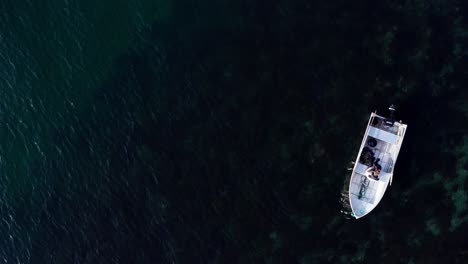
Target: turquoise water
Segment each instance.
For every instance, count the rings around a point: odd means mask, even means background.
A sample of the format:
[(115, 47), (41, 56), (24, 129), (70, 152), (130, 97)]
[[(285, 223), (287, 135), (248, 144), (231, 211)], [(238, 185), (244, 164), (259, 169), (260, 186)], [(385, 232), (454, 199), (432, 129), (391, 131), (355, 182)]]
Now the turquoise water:
[[(3, 262), (34, 263), (356, 263), (368, 262), (412, 263), (464, 263), (468, 247), (464, 239), (468, 227), (467, 186), (467, 39), (466, 7), (457, 1), (353, 3), (338, 1), (315, 4), (305, 1), (219, 1), (211, 4), (192, 1), (55, 1), (46, 3), (29, 1), (2, 1), (0, 8), (0, 256)], [(393, 184), (377, 209), (361, 221), (351, 221), (340, 213), (340, 191), (347, 175), (348, 162), (355, 159), (369, 113), (375, 109), (384, 114), (390, 102), (400, 105), (396, 116), (409, 125), (397, 167)]]

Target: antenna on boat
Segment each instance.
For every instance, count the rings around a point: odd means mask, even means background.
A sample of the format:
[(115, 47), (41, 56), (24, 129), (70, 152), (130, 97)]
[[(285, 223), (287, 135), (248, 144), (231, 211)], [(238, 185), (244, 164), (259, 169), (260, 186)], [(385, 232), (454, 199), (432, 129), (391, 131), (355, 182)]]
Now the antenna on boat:
[(393, 104), (388, 108), (390, 112), (390, 117), (385, 119), (385, 125), (389, 126), (393, 126), (395, 121), (394, 114), (396, 110), (396, 106)]

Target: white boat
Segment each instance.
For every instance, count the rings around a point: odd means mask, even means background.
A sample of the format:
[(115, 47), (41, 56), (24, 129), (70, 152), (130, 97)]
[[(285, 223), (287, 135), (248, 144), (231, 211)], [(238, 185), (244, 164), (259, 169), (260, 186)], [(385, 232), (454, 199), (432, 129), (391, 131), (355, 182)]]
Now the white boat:
[[(391, 117), (387, 118), (380, 116), (372, 112), (354, 165), (349, 183), (349, 203), (352, 211), (352, 215), (357, 219), (366, 215), (374, 209), (381, 200), (388, 186), (392, 183), (394, 168), (402, 143), (408, 125), (399, 122), (395, 122), (393, 116), (395, 108), (393, 105), (388, 109), (391, 111)], [(368, 170), (375, 170), (376, 167), (381, 168), (380, 172), (376, 179)], [(376, 161), (379, 161), (376, 166)]]

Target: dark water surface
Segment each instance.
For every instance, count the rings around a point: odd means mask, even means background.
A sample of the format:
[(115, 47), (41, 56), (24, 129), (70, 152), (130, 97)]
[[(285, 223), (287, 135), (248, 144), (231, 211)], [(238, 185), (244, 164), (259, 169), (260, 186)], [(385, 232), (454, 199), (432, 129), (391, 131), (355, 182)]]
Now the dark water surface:
[[(468, 127), (468, 31), (467, 22), (468, 8), (463, 1), (322, 1), (217, 1), (210, 3), (189, 0), (85, 1), (5, 1), (0, 5), (0, 263), (414, 263), (465, 263), (468, 259)], [(356, 222), (341, 214), (340, 193), (347, 176), (348, 161), (354, 160), (371, 110), (384, 114), (389, 103), (399, 104), (398, 118), (409, 124), (392, 185), (379, 205), (370, 215)]]

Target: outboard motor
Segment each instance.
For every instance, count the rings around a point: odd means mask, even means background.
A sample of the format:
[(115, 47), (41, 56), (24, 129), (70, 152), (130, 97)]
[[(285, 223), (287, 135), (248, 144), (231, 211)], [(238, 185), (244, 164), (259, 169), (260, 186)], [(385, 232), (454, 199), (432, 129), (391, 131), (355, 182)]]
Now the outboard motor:
[(390, 117), (385, 119), (384, 124), (387, 126), (391, 127), (393, 126), (395, 121), (394, 118), (394, 114), (396, 110), (396, 107), (393, 103), (389, 108), (390, 113)]

